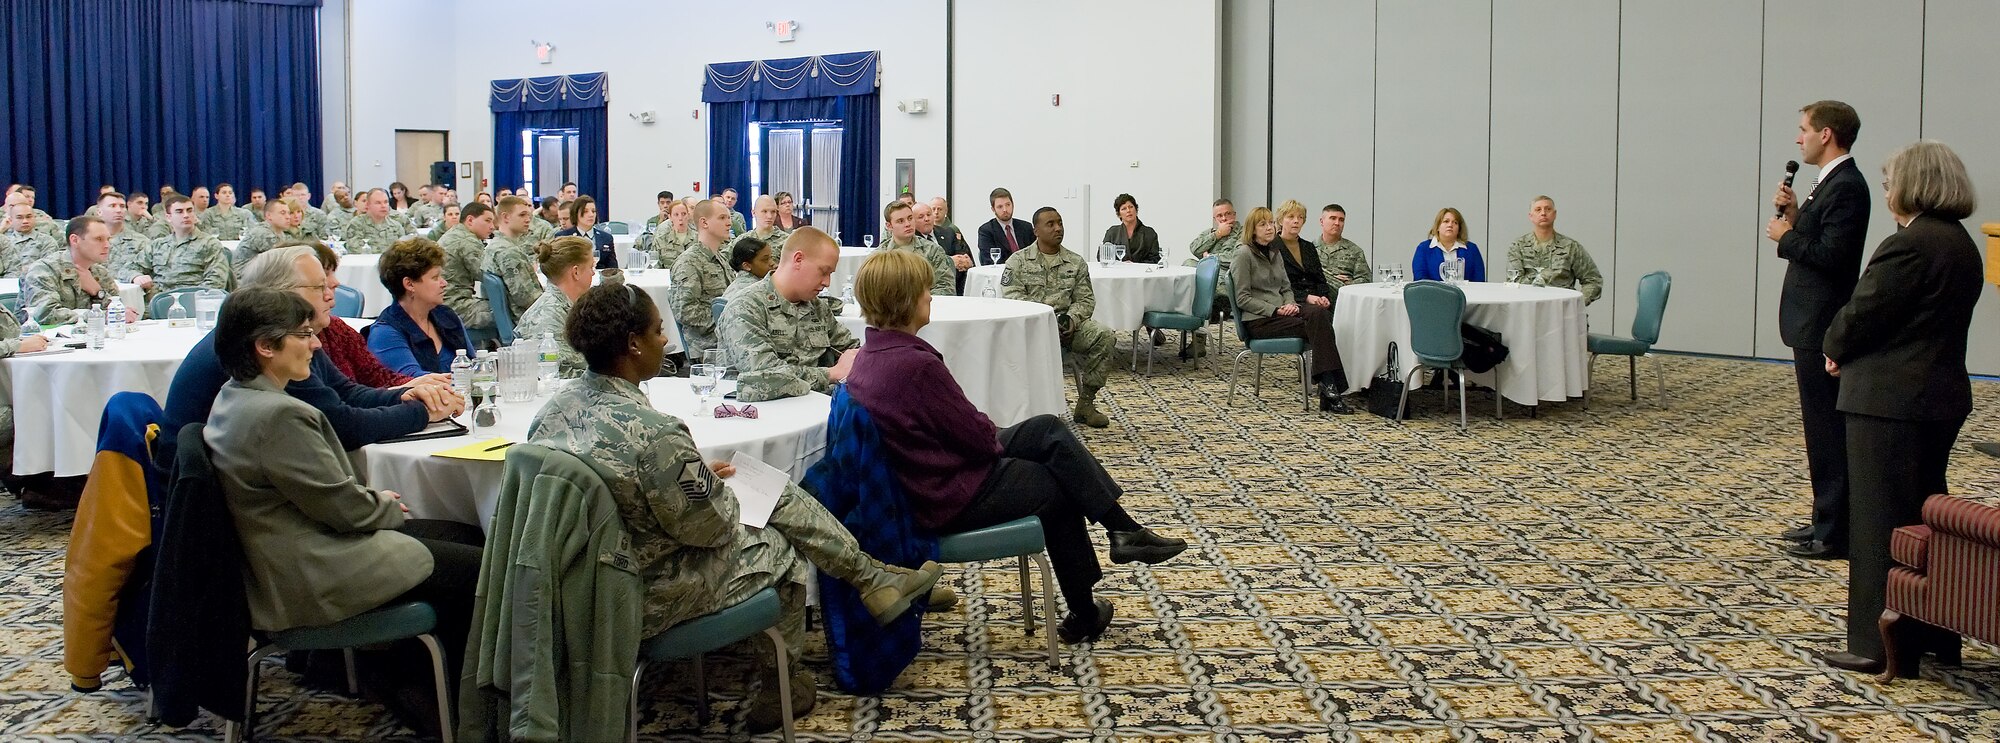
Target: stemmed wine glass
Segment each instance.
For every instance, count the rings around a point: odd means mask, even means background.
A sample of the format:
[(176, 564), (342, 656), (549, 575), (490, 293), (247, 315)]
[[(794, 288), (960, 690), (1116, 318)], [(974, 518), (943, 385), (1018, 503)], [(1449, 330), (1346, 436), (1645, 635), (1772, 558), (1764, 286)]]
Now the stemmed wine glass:
[(865, 234), (862, 239), (864, 247), (871, 249), (874, 247), (874, 235), (870, 234)]
[(698, 363), (690, 366), (689, 386), (698, 396), (697, 408), (694, 413), (696, 417), (710, 416), (709, 397), (716, 388), (720, 374), (715, 366), (707, 363)]

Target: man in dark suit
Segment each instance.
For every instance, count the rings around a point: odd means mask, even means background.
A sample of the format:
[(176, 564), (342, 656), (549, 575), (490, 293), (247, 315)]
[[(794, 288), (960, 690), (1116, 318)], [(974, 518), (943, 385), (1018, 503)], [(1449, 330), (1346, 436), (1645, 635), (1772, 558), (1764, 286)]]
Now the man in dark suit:
[(1832, 319), (1848, 301), (1858, 280), (1871, 204), (1867, 181), (1848, 154), (1861, 125), (1853, 107), (1837, 101), (1818, 101), (1802, 108), (1797, 141), (1804, 161), (1820, 168), (1815, 188), (1801, 205), (1790, 187), (1780, 184), (1773, 201), (1781, 213), (1767, 224), (1767, 237), (1777, 242), (1777, 256), (1789, 262), (1780, 299), (1779, 318), (1781, 338), (1794, 352), (1810, 476), (1814, 493), (1812, 523), (1782, 535), (1798, 543), (1785, 547), (1787, 554), (1810, 559), (1838, 559), (1846, 556), (1849, 530), (1847, 438), (1843, 416), (1835, 409), (1840, 393), (1839, 380), (1824, 369), (1823, 340)]
[(945, 227), (942, 218), (943, 212), (940, 206), (942, 196), (922, 203), (917, 206), (919, 235), (930, 238), (940, 246), (951, 259), (956, 273), (955, 282), (958, 294), (963, 295), (966, 271), (978, 263), (970, 256), (971, 251), (954, 228)]
[(1003, 263), (1018, 250), (1033, 244), (1035, 239), (1033, 226), (1026, 221), (1013, 218), (1014, 202), (1009, 191), (1004, 188), (995, 188), (988, 199), (995, 217), (980, 226), (977, 238), (977, 251), (973, 258), (975, 265), (985, 265), (996, 262), (990, 260), (991, 251), (997, 248), (1000, 252), (1000, 260), (996, 263)]

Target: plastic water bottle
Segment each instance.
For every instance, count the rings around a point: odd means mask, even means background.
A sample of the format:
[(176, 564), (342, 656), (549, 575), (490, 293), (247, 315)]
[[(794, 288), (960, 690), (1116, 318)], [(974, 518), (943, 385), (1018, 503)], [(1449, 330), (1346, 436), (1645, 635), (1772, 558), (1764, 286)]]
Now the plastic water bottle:
[(475, 365), (469, 356), (477, 352), (469, 349), (465, 355), (458, 355), (454, 351), (454, 357), (449, 366), (454, 390), (462, 399), (470, 401), (472, 397), (473, 372)]
[(105, 313), (101, 304), (93, 303), (88, 313), (87, 322), (89, 337), (89, 349), (100, 350), (104, 348), (105, 336)]
[(844, 304), (855, 304), (853, 288), (853, 280), (850, 278), (844, 281), (841, 299)]
[(557, 343), (553, 336), (552, 331), (544, 332), (539, 342), (538, 373), (544, 394), (551, 392), (559, 378), (559, 355)]
[(110, 339), (124, 339), (127, 333), (126, 316), (126, 309), (121, 298), (112, 298), (108, 307), (106, 322)]
[(33, 312), (30, 310), (24, 312), (25, 317), (21, 327), (22, 337), (42, 333), (42, 328), (36, 320)]

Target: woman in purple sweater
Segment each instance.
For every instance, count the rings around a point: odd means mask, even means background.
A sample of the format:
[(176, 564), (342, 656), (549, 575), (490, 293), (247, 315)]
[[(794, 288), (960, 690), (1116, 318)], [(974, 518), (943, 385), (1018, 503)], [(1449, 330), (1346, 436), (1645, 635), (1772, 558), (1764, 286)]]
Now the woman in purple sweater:
[(1113, 563), (1161, 563), (1186, 550), (1185, 540), (1162, 537), (1139, 525), (1116, 503), (1123, 491), (1059, 417), (1044, 414), (1001, 430), (970, 403), (935, 349), (915, 334), (930, 320), (932, 268), (918, 255), (905, 251), (880, 251), (868, 258), (854, 276), (855, 296), (870, 327), (846, 383), (849, 394), (871, 414), (919, 525), (944, 535), (990, 526), (1032, 515), (1040, 518), (1057, 581), (1071, 610), (1058, 627), (1058, 637), (1070, 644), (1095, 641), (1112, 619), (1112, 604), (1091, 595), (1101, 572), (1086, 526), (1091, 520), (1107, 529)]

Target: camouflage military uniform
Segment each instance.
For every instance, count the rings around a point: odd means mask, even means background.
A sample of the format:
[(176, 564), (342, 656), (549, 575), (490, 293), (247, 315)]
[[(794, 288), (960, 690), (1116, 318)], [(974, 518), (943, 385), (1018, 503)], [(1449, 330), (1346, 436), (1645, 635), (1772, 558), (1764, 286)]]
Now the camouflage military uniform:
[(726, 289), (723, 296), (729, 298), (742, 291), (747, 287), (752, 286), (760, 282), (760, 278), (746, 271), (738, 271)]
[(654, 249), (658, 255), (657, 268), (671, 269), (681, 255), (689, 248), (699, 243), (698, 233), (691, 228), (683, 232), (674, 232), (669, 222), (668, 228), (654, 233)]
[(1601, 297), (1603, 278), (1595, 262), (1580, 243), (1557, 232), (1549, 243), (1537, 242), (1532, 232), (1516, 240), (1508, 249), (1508, 275), (1518, 275), (1520, 282), (1575, 289), (1582, 293), (1587, 304)]
[[(517, 318), (543, 294), (543, 287), (537, 275), (535, 254), (530, 244), (496, 233), (491, 244), (487, 246), (481, 271), (498, 275), (506, 286), (508, 309)], [(447, 264), (452, 262), (448, 255)]]
[(442, 209), (432, 203), (425, 202), (417, 205), (408, 210), (407, 219), (411, 224), (422, 223), (431, 223), (442, 219)]
[(729, 210), (730, 222), (730, 233), (732, 237), (738, 236), (747, 232), (747, 226), (742, 213), (732, 208)]
[(1077, 420), (1096, 427), (1108, 426), (1108, 421), (1094, 408), (1094, 398), (1105, 382), (1115, 339), (1113, 332), (1091, 319), (1096, 305), (1087, 262), (1083, 258), (1066, 249), (1059, 249), (1053, 254), (1043, 254), (1036, 243), (1025, 247), (1007, 259), (1002, 275), (1002, 297), (1009, 299), (1038, 302), (1051, 306), (1058, 316), (1059, 328), (1066, 320), (1071, 331), (1061, 339), (1065, 347), (1079, 356), (1078, 401), (1073, 415)]
[(365, 254), (384, 253), (406, 234), (407, 230), (403, 224), (394, 218), (386, 218), (380, 222), (376, 222), (364, 214), (348, 220), (341, 231), (343, 243), (348, 253)]
[(531, 222), (530, 230), (528, 234), (529, 240), (528, 245), (532, 246), (549, 239), (557, 229), (554, 224), (536, 215)]
[(350, 207), (341, 207), (337, 201), (328, 203), (324, 208), (320, 210), (325, 218), (338, 223), (344, 223), (355, 215), (354, 209)]
[(298, 230), (315, 239), (324, 241), (332, 236), (334, 227), (337, 223), (332, 220), (328, 214), (310, 206), (305, 206), (302, 212), (303, 216)]
[(150, 239), (149, 235), (154, 225), (162, 221), (149, 214), (133, 213), (128, 213), (125, 232), (131, 232), (142, 238)]
[(753, 237), (760, 240), (772, 249), (772, 253), (774, 260), (782, 253), (783, 246), (792, 234), (779, 228), (773, 227), (768, 234), (760, 235), (753, 231), (744, 233), (726, 244), (724, 252), (733, 256), (736, 245), (744, 239)]
[(699, 360), (703, 352), (717, 347), (718, 334), (713, 319), (710, 303), (724, 294), (736, 272), (727, 265), (727, 257), (698, 243), (680, 256), (672, 270), (669, 292), (672, 313), (680, 325), (689, 360)]
[(1184, 264), (1191, 266), (1207, 255), (1214, 254), (1219, 258), (1219, 269), (1225, 273), (1229, 270), (1235, 254), (1242, 246), (1238, 238), (1240, 231), (1233, 231), (1228, 235), (1218, 236), (1212, 226), (1198, 235), (1189, 245), (1189, 251), (1192, 258)]
[(233, 274), (228, 256), (214, 236), (197, 231), (182, 240), (170, 235), (154, 241), (134, 268), (138, 273), (150, 276), (154, 283), (147, 293), (148, 301), (159, 293), (181, 288), (200, 287), (226, 290), (230, 285)]
[(101, 288), (97, 295), (88, 294), (82, 289), (76, 264), (65, 256), (51, 256), (30, 265), (20, 284), (23, 304), (31, 317), (44, 326), (71, 324), (83, 319), (82, 314), (95, 302), (108, 308), (112, 299), (119, 296), (116, 282), (105, 264), (93, 265), (90, 270)]
[(305, 239), (303, 232), (297, 230), (278, 233), (267, 224), (258, 224), (247, 230), (231, 256), (233, 267), (240, 271), (243, 266), (258, 256), (284, 242)]
[(722, 315), (720, 333), (725, 346), (727, 363), (739, 372), (737, 395), (744, 403), (798, 396), (811, 392), (831, 392), (833, 384), (826, 373), (844, 351), (859, 348), (860, 342), (838, 322), (838, 315), (817, 300), (796, 304), (779, 295), (768, 277), (731, 296)]
[(931, 265), (933, 273), (932, 296), (956, 296), (956, 269), (950, 257), (935, 241), (919, 235), (913, 237), (911, 243), (898, 245), (893, 237), (884, 245), (885, 248), (906, 250), (917, 253)]
[(148, 249), (150, 242), (141, 231), (128, 223), (125, 228), (111, 236), (110, 254), (108, 266), (114, 277), (121, 281), (128, 281), (141, 273), (133, 268), (142, 258)]
[[(1365, 252), (1356, 244), (1344, 237), (1336, 242), (1329, 244), (1323, 242), (1315, 246), (1321, 263), (1324, 277), (1336, 300), (1341, 288), (1352, 284), (1369, 283), (1373, 277)], [(1336, 278), (1341, 275), (1349, 276), (1349, 280), (1343, 281)]]
[(6, 232), (3, 239), (11, 253), (0, 266), (0, 276), (17, 277), (24, 275), (28, 267), (45, 258), (63, 251), (63, 244), (36, 229), (25, 233), (14, 231)]
[(444, 299), (445, 304), (454, 311), (468, 329), (492, 330), (495, 326), (489, 302), (475, 294), (484, 268), (487, 245), (468, 229), (461, 225), (445, 233), (439, 242), (445, 253), (443, 276), (447, 283)]
[(214, 235), (220, 240), (240, 240), (249, 226), (256, 223), (248, 210), (241, 207), (225, 207), (217, 206), (204, 211), (197, 221), (198, 227), (204, 231)]
[(151, 222), (147, 227), (145, 235), (149, 242), (155, 240), (165, 237), (171, 234), (171, 227), (168, 219), (162, 218), (151, 220)]
[(34, 231), (45, 235), (59, 243), (65, 242), (64, 236), (53, 217), (45, 211), (35, 207), (32, 212), (36, 215), (36, 225)]
[[(778, 627), (788, 646), (803, 648), (806, 583), (812, 576), (808, 563), (847, 583), (863, 585), (882, 576), (885, 567), (862, 552), (851, 534), (810, 495), (789, 484), (763, 530), (741, 525), (737, 498), (726, 482), (712, 474), (682, 420), (654, 409), (646, 393), (630, 381), (588, 372), (556, 393), (537, 414), (528, 436), (533, 443), (573, 453), (599, 475), (609, 490), (631, 540), (631, 551), (646, 587), (642, 623), (643, 634), (651, 637), (679, 623), (734, 605), (767, 588), (776, 587), (782, 604)], [(792, 654), (795, 672), (800, 653)]]
[[(10, 396), (0, 396), (0, 461), (12, 462), (15, 438), (14, 413)], [(19, 351), (22, 338), (20, 322), (11, 312), (0, 312), (0, 358), (10, 357)]]
[(560, 376), (566, 379), (580, 376), (588, 368), (584, 357), (567, 342), (565, 325), (573, 304), (567, 295), (558, 288), (550, 287), (521, 316), (516, 326), (516, 336), (538, 343), (545, 333), (552, 333), (557, 344)]

